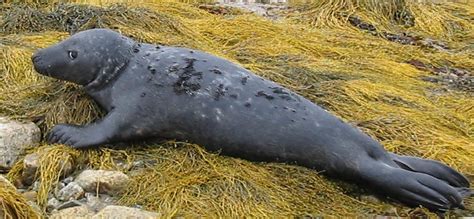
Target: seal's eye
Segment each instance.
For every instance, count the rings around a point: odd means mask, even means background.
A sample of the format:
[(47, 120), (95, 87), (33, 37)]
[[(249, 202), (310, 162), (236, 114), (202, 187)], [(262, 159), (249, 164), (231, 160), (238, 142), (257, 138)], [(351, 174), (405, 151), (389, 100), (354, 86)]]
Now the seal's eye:
[(68, 51), (69, 58), (72, 60), (74, 60), (77, 56), (78, 55), (77, 51)]

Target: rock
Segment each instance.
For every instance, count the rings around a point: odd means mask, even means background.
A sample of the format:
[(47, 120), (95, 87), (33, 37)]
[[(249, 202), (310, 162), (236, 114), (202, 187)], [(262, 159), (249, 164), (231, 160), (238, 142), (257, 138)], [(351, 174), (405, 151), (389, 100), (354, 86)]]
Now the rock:
[[(59, 165), (61, 168), (61, 178), (63, 178), (70, 175), (73, 171), (74, 172), (76, 166), (72, 164), (74, 163), (73, 162), (70, 158), (69, 160), (70, 155), (65, 152), (61, 154), (64, 158), (65, 159), (61, 160)], [(47, 153), (46, 151), (45, 153)]]
[(22, 193), (22, 196), (25, 197), (25, 198), (27, 201), (36, 202), (37, 198), (37, 192), (35, 191), (29, 191)]
[(56, 207), (58, 208), (55, 209), (59, 210), (66, 209), (66, 208), (70, 208), (78, 206), (83, 206), (83, 203), (80, 202), (76, 200), (70, 200), (72, 201), (68, 201), (63, 203)]
[(36, 215), (42, 215), (42, 211), (40, 206), (37, 203), (36, 205), (36, 201), (27, 201), (27, 203), (32, 209), (34, 211), (38, 214)]
[(361, 201), (372, 203), (381, 203), (380, 199), (375, 196), (371, 195), (362, 195), (359, 197)]
[(123, 173), (119, 171), (94, 170), (85, 170), (80, 174), (76, 177), (75, 182), (81, 186), (86, 192), (96, 192), (97, 188), (99, 193), (104, 193), (113, 195), (123, 189), (127, 184), (129, 180), (129, 177)]
[[(26, 155), (24, 159), (23, 160), (23, 171), (21, 176), (20, 179), (21, 184), (29, 186), (30, 185), (36, 180), (36, 173), (37, 171), (40, 167), (40, 160), (42, 156), (46, 156), (42, 153), (47, 153), (49, 149), (47, 149), (41, 152), (37, 152)], [(67, 161), (61, 160), (60, 166), (61, 164), (62, 168), (62, 172), (61, 176), (64, 177), (70, 174), (74, 169), (72, 162), (67, 159), (65, 160)], [(64, 154), (65, 157), (68, 154)]]
[(26, 148), (35, 145), (39, 143), (40, 139), (40, 130), (33, 122), (24, 123), (16, 121), (13, 121), (3, 117), (0, 117), (0, 170), (2, 171), (9, 170), (12, 166), (17, 160), (20, 155), (24, 154)]
[(17, 188), (17, 192), (20, 193), (24, 193), (29, 191), (31, 190), (21, 188)]
[[(265, 17), (269, 19), (276, 20), (283, 16), (281, 15), (280, 15), (282, 10), (288, 9), (287, 5), (283, 4), (279, 5), (256, 3), (249, 4), (240, 2), (226, 1), (228, 2), (223, 2), (219, 5), (220, 7), (229, 8), (234, 8), (245, 11), (249, 12)], [(220, 9), (217, 11), (210, 12), (220, 14), (230, 13), (230, 10)]]
[(95, 211), (99, 211), (103, 208), (107, 206), (102, 204), (100, 197), (97, 197), (95, 194), (91, 193), (85, 193), (86, 203), (87, 206), (91, 209)]
[(59, 183), (58, 181), (58, 184), (56, 186), (57, 191), (62, 190), (65, 186), (66, 188), (66, 184), (65, 183), (60, 181)]
[(116, 219), (125, 218), (129, 219), (130, 218), (138, 218), (142, 219), (149, 218), (159, 218), (161, 214), (144, 210), (133, 208), (121, 206), (111, 205), (106, 207), (91, 218), (93, 219), (112, 218)]
[(103, 194), (99, 194), (98, 196), (92, 193), (87, 193), (85, 194), (86, 200), (86, 205), (91, 209), (97, 212), (98, 211), (102, 210), (104, 208), (109, 205), (113, 205), (114, 203), (114, 199), (111, 197), (107, 195)]
[(80, 198), (84, 195), (84, 189), (75, 182), (72, 182), (57, 192), (56, 197), (59, 200), (63, 201), (76, 200)]
[(447, 44), (443, 42), (437, 41), (433, 39), (427, 38), (420, 40), (420, 45), (427, 47), (433, 48), (441, 51), (445, 51), (449, 50), (449, 48)]
[(233, 12), (232, 8), (219, 5), (211, 4), (209, 5), (199, 5), (199, 9), (203, 9), (212, 14), (223, 15), (232, 15), (233, 13)]
[(61, 210), (57, 211), (52, 213), (49, 218), (52, 219), (75, 218), (80, 218), (84, 219), (86, 218), (90, 218), (93, 216), (93, 212), (89, 210), (86, 206), (77, 206), (75, 207), (68, 208)]
[(38, 181), (35, 181), (32, 185), (32, 187), (31, 187), (33, 191), (38, 191), (40, 187), (41, 183), (41, 182), (37, 180)]
[(0, 185), (5, 186), (12, 187), (10, 188), (16, 189), (14, 185), (6, 178), (4, 176), (0, 176)]
[(360, 29), (370, 31), (375, 31), (377, 30), (375, 26), (367, 22), (362, 21), (359, 17), (355, 16), (349, 16), (348, 20), (350, 24), (354, 26), (359, 28)]
[(48, 200), (46, 208), (47, 208), (47, 211), (52, 211), (53, 209), (57, 209), (58, 206), (61, 205), (61, 202), (55, 198), (54, 197)]
[[(155, 166), (157, 162), (158, 161), (150, 159), (146, 159), (144, 160), (134, 161), (132, 164), (130, 169), (128, 170), (134, 171), (148, 167), (153, 166)], [(129, 171), (128, 173), (130, 173)]]
[(39, 166), (39, 159), (40, 157), (38, 153), (32, 153), (27, 155), (26, 155), (24, 159), (23, 160), (23, 171), (21, 177), (22, 184), (26, 185), (30, 185), (34, 182), (36, 175), (36, 171), (38, 170)]
[(66, 184), (66, 185), (74, 181), (74, 178), (71, 176), (67, 177), (66, 178), (61, 181)]
[(416, 45), (418, 38), (414, 36), (412, 36), (406, 33), (396, 34), (386, 32), (382, 32), (382, 34), (387, 40), (405, 45)]

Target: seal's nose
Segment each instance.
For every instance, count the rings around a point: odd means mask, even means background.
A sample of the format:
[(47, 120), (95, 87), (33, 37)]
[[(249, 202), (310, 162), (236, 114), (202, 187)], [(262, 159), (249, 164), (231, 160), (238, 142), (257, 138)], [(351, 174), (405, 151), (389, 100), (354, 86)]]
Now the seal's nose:
[(42, 54), (41, 51), (38, 51), (34, 53), (31, 58), (33, 66), (36, 72), (41, 73), (39, 74), (44, 74), (46, 71), (44, 64), (41, 58)]
[(35, 63), (39, 60), (40, 56), (40, 51), (35, 52), (32, 56), (32, 62)]
[(32, 56), (32, 61), (33, 63), (37, 62), (35, 61), (39, 58), (36, 54)]

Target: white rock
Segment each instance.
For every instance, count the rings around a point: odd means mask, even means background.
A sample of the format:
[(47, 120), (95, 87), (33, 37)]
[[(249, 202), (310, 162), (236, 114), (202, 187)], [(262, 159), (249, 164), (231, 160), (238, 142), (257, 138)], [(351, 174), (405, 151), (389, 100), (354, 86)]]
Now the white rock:
[(105, 218), (122, 219), (150, 219), (159, 218), (161, 214), (157, 213), (143, 210), (140, 209), (127, 207), (123, 206), (109, 205), (92, 217), (92, 219), (101, 219)]
[(49, 218), (52, 219), (59, 219), (72, 218), (89, 219), (93, 216), (93, 212), (89, 210), (86, 206), (78, 206), (74, 207), (68, 208), (58, 211), (52, 213)]
[(40, 140), (40, 130), (33, 122), (24, 123), (13, 121), (3, 117), (0, 117), (0, 170), (6, 170), (10, 169), (17, 160), (20, 155), (24, 154), (26, 148), (38, 144)]
[(125, 188), (129, 180), (129, 177), (123, 173), (119, 171), (95, 170), (85, 170), (80, 174), (76, 177), (75, 182), (83, 188), (87, 192), (95, 192), (98, 190), (99, 193), (104, 193), (113, 195)]
[(85, 194), (84, 189), (75, 182), (72, 182), (57, 192), (56, 196), (59, 200), (63, 201), (76, 200), (80, 198)]

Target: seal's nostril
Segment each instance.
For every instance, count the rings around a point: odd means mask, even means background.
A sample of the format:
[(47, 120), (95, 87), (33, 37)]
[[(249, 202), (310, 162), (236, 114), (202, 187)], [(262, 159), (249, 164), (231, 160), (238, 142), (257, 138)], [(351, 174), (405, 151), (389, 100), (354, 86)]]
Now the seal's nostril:
[(33, 54), (31, 59), (32, 59), (33, 62), (37, 62), (39, 61), (41, 56), (42, 50), (39, 50), (37, 51)]
[(39, 55), (38, 57), (36, 54), (32, 56), (32, 61), (35, 62), (39, 59)]

